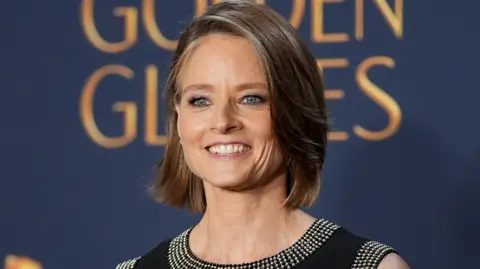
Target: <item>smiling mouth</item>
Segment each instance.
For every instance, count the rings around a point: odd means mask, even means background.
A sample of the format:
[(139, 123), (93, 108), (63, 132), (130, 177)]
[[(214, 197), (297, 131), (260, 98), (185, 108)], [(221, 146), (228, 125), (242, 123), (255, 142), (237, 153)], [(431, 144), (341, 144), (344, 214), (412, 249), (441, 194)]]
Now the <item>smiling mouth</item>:
[(251, 150), (251, 147), (247, 145), (241, 144), (228, 144), (226, 145), (219, 145), (211, 146), (206, 148), (209, 152), (218, 155), (227, 155), (244, 153), (245, 152)]

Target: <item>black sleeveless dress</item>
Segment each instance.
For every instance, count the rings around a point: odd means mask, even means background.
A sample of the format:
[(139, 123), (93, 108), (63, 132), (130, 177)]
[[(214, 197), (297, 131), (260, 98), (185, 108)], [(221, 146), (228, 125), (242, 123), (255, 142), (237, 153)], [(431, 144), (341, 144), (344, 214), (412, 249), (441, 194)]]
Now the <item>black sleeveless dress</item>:
[(235, 265), (210, 263), (199, 259), (193, 255), (188, 246), (189, 236), (191, 228), (174, 238), (164, 241), (146, 255), (125, 261), (117, 265), (116, 269), (172, 269), (209, 268), (251, 269), (260, 268), (267, 269), (271, 268), (280, 269), (286, 268), (293, 269), (373, 269), (377, 268), (381, 260), (388, 254), (396, 251), (390, 246), (355, 235), (335, 224), (323, 219), (315, 221), (299, 240), (290, 247), (273, 256), (253, 262)]

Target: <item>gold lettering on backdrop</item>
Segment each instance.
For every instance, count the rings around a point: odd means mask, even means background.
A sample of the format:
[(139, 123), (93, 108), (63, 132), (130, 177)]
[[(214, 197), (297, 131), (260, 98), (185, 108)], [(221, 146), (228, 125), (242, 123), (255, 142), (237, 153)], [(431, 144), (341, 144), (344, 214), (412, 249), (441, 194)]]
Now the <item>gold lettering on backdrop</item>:
[(142, 7), (142, 16), (144, 25), (147, 32), (150, 37), (155, 44), (167, 50), (173, 50), (177, 47), (178, 40), (170, 40), (165, 37), (161, 32), (156, 22), (155, 9), (155, 0), (144, 0)]
[(41, 263), (35, 260), (28, 257), (22, 256), (11, 255), (7, 255), (5, 259), (4, 265), (3, 269), (41, 269), (43, 268)]
[[(317, 59), (317, 64), (319, 67), (322, 74), (326, 68), (346, 68), (350, 65), (348, 59), (344, 58), (337, 58), (335, 59)], [(333, 100), (343, 99), (345, 95), (344, 91), (340, 89), (325, 89), (325, 98), (330, 100), (335, 99)], [(330, 131), (329, 134), (329, 139), (335, 141), (343, 141), (348, 140), (349, 136), (347, 132), (341, 131)]]
[[(394, 0), (394, 12), (386, 0), (373, 0), (377, 7), (396, 37), (396, 38), (401, 39), (403, 36), (403, 0)], [(355, 35), (357, 40), (363, 40), (364, 36), (364, 0), (356, 0), (355, 6)]]
[(324, 24), (324, 5), (327, 3), (340, 3), (345, 0), (312, 0), (312, 25), (311, 29), (312, 33), (312, 41), (319, 43), (323, 43), (346, 42), (350, 39), (347, 33), (325, 33)]
[(117, 53), (125, 51), (132, 47), (137, 42), (138, 36), (138, 13), (136, 7), (118, 7), (114, 9), (113, 13), (115, 16), (124, 18), (124, 41), (114, 43), (105, 40), (99, 33), (96, 27), (94, 17), (94, 0), (83, 0), (81, 7), (81, 22), (84, 33), (88, 40), (93, 46), (101, 51), (109, 53)]
[(147, 145), (155, 146), (164, 145), (166, 144), (167, 138), (165, 135), (157, 135), (158, 127), (158, 69), (155, 65), (151, 65), (146, 68), (145, 76), (146, 84), (145, 107), (145, 141)]
[(124, 131), (122, 135), (117, 137), (109, 137), (103, 134), (98, 127), (95, 120), (93, 107), (96, 91), (102, 80), (108, 76), (117, 75), (130, 80), (134, 77), (134, 72), (130, 68), (120, 65), (107, 65), (95, 71), (87, 80), (82, 92), (80, 102), (80, 112), (81, 120), (86, 131), (90, 138), (97, 143), (97, 144), (106, 148), (117, 148), (124, 147), (135, 139), (137, 135), (137, 107), (135, 103), (131, 102), (118, 102), (113, 105), (113, 111), (123, 113), (124, 117)]
[[(137, 44), (140, 18), (142, 27), (150, 40), (160, 48), (170, 51), (176, 48), (178, 40), (167, 38), (162, 32), (156, 20), (156, 0), (139, 0), (137, 6), (122, 6), (113, 8), (113, 15), (123, 20), (122, 26), (124, 34), (123, 40), (117, 41), (108, 40), (99, 33), (94, 16), (95, 0), (82, 0), (81, 7), (81, 25), (87, 40), (95, 48), (102, 52), (111, 53), (123, 53)], [(118, 65), (107, 65), (98, 69), (87, 79), (83, 88), (80, 100), (80, 113), (82, 123), (88, 136), (97, 144), (106, 148), (119, 148), (124, 147), (136, 139), (139, 131), (138, 120), (138, 105), (133, 102), (116, 102), (113, 106), (113, 111), (123, 113), (123, 133), (118, 136), (108, 136), (101, 131), (96, 122), (93, 106), (96, 92), (102, 80), (109, 76), (120, 76), (128, 80), (133, 80), (135, 71), (126, 66)], [(371, 140), (380, 140), (388, 138), (398, 132), (402, 121), (402, 113), (399, 104), (381, 88), (369, 79), (368, 72), (375, 66), (387, 67), (393, 69), (396, 61), (386, 56), (373, 56), (362, 61), (356, 70), (355, 79), (360, 90), (370, 99), (384, 110), (388, 117), (388, 124), (381, 130), (369, 130), (357, 124), (353, 126), (353, 133), (362, 139)], [(347, 32), (327, 32), (324, 15), (329, 4), (354, 4), (355, 14), (355, 25), (351, 34), (359, 41), (363, 40), (365, 24), (364, 18), (365, 0), (346, 1), (342, 0), (312, 0), (311, 38), (313, 42), (320, 43), (349, 42), (351, 38)], [(144, 71), (145, 95), (145, 105), (142, 110), (145, 114), (144, 141), (147, 146), (158, 146), (165, 145), (167, 139), (159, 129), (159, 95), (158, 68), (154, 65), (148, 65)], [(403, 38), (403, 0), (391, 0), (393, 4), (389, 5), (388, 0), (371, 0), (374, 4), (397, 39)], [(305, 15), (306, 0), (292, 0), (292, 7), (289, 20), (293, 27), (298, 29)], [(330, 68), (337, 69), (352, 68), (348, 58), (340, 58), (318, 59), (317, 63), (321, 70)], [(203, 14), (209, 5), (221, 2), (223, 0), (194, 0), (194, 17)], [(346, 94), (344, 89), (326, 89), (325, 96), (328, 100), (343, 100)], [(349, 139), (349, 132), (336, 130), (329, 133), (329, 139), (335, 141), (344, 141)], [(258, 3), (268, 5), (269, 0), (254, 0)]]
[[(331, 59), (317, 59), (317, 64), (319, 67), (322, 73), (325, 68), (345, 68), (349, 66), (349, 62), (348, 59), (344, 58), (333, 58)], [(328, 99), (343, 99), (345, 94), (343, 90), (335, 89), (329, 89), (325, 90), (325, 97)]]
[[(103, 52), (110, 53), (118, 53), (123, 52), (131, 48), (138, 40), (138, 9), (135, 7), (116, 7), (113, 12), (115, 16), (124, 18), (124, 40), (120, 42), (110, 42), (105, 40), (99, 33), (95, 23), (94, 14), (94, 0), (83, 0), (81, 7), (81, 22), (84, 33), (90, 43), (96, 48)], [(142, 16), (143, 25), (148, 35), (155, 44), (160, 47), (167, 50), (173, 50), (177, 47), (178, 40), (171, 40), (164, 36), (159, 27), (156, 21), (155, 4), (155, 0), (143, 0), (141, 7), (142, 11)], [(306, 0), (293, 0), (292, 12), (289, 21), (297, 29), (302, 22), (305, 11)], [(203, 14), (208, 5), (208, 0), (196, 0), (195, 11), (196, 16)], [(256, 3), (265, 4), (265, 0), (256, 0)], [(212, 0), (213, 3), (221, 2), (221, 0)]]
[(368, 71), (376, 66), (384, 66), (392, 69), (395, 65), (395, 61), (391, 58), (382, 56), (373, 56), (363, 61), (358, 67), (356, 71), (356, 80), (361, 90), (376, 103), (387, 113), (389, 121), (386, 127), (380, 131), (370, 131), (364, 128), (359, 125), (355, 125), (353, 128), (354, 133), (360, 137), (367, 140), (382, 140), (392, 136), (397, 132), (401, 124), (402, 118), (402, 113), (399, 105), (393, 98), (371, 81), (368, 77)]

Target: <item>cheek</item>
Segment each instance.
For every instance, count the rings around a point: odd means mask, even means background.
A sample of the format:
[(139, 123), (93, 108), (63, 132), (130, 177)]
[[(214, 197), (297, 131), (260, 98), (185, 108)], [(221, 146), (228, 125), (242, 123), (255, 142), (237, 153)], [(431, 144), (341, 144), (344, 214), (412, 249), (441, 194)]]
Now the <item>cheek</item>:
[(265, 155), (260, 156), (257, 158), (264, 159), (268, 159), (276, 163), (283, 158), (283, 155), (278, 144), (277, 138), (275, 133), (270, 115), (266, 112), (264, 113), (256, 115), (255, 120), (250, 122), (249, 128), (255, 140), (255, 144), (257, 144), (260, 148), (264, 148), (260, 152)]
[(205, 128), (204, 123), (199, 122), (195, 117), (190, 115), (186, 115), (182, 113), (178, 113), (177, 129), (178, 133), (181, 140), (183, 146), (197, 145), (201, 143)]
[(256, 138), (263, 141), (264, 142), (268, 143), (274, 140), (275, 136), (272, 123), (271, 118), (267, 111), (263, 111), (262, 113), (255, 113), (255, 115), (251, 116), (249, 120), (249, 128), (254, 136)]

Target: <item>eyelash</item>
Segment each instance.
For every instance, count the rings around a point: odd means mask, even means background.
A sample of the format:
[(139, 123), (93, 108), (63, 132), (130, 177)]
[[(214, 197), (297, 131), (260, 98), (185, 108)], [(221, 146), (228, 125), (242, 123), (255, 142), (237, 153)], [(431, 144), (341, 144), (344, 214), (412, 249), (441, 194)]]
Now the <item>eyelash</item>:
[[(251, 104), (253, 103), (247, 103), (247, 105), (257, 105), (265, 103), (266, 100), (265, 99), (263, 96), (251, 94), (252, 95), (247, 95), (241, 98), (242, 102), (248, 98), (257, 98), (255, 99), (259, 101), (258, 102)], [(209, 99), (205, 96), (193, 96), (195, 97), (191, 97), (188, 101), (189, 105), (196, 107), (204, 107), (208, 105), (208, 104), (199, 105), (195, 103), (200, 100), (205, 100)]]

